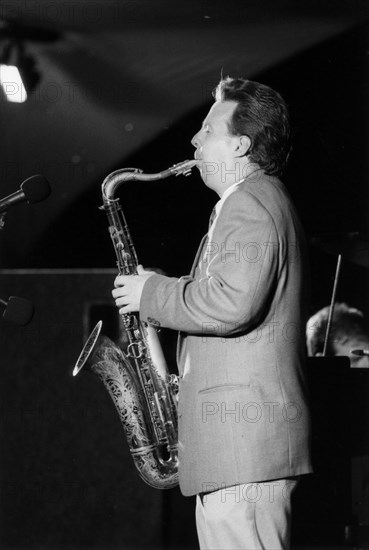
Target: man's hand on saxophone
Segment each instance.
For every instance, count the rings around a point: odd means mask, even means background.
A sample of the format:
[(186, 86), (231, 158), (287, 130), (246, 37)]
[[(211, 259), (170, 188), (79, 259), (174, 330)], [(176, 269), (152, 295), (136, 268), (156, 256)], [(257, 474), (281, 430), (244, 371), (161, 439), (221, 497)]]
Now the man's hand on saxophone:
[(114, 284), (115, 288), (112, 292), (113, 297), (115, 300), (116, 305), (119, 309), (119, 313), (122, 314), (139, 311), (141, 297), (144, 285), (147, 279), (156, 273), (153, 271), (145, 271), (141, 265), (137, 266), (138, 275), (118, 275), (115, 280)]

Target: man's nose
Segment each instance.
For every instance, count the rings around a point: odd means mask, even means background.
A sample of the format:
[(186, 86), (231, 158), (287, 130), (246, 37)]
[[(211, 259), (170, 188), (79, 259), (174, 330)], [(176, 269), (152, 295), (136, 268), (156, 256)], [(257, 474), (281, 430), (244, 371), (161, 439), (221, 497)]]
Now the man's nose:
[(191, 144), (196, 148), (198, 148), (200, 145), (198, 138), (198, 133), (196, 133), (193, 137), (191, 141)]

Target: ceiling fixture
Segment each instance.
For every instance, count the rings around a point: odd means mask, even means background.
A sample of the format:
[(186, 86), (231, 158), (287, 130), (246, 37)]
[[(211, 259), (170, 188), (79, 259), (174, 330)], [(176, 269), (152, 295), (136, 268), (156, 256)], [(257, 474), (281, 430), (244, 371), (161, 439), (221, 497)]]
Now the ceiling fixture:
[(8, 102), (14, 102), (21, 103), (25, 102), (40, 80), (40, 74), (37, 70), (35, 61), (33, 57), (25, 51), (25, 42), (52, 43), (60, 39), (62, 35), (57, 31), (44, 28), (31, 27), (23, 25), (19, 21), (0, 19), (1, 46), (0, 53), (0, 84)]
[(26, 101), (29, 95), (35, 88), (40, 78), (40, 76), (36, 69), (34, 60), (31, 56), (26, 54), (23, 43), (17, 40), (8, 40), (4, 46), (0, 58), (0, 83), (7, 100), (10, 102), (22, 103)]

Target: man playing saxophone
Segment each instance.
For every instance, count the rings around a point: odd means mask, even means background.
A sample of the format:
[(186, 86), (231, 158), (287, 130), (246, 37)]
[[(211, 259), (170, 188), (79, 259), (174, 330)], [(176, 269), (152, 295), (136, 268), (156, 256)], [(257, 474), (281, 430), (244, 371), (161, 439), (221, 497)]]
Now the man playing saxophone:
[(304, 331), (307, 309), (305, 244), (302, 229), (293, 205), (280, 179), (290, 152), (290, 126), (286, 104), (277, 92), (259, 83), (228, 77), (220, 82), (215, 91), (215, 101), (198, 132), (192, 139), (198, 168), (205, 184), (220, 196), (212, 214), (208, 232), (202, 240), (189, 275), (173, 278), (140, 270), (137, 276), (120, 275), (116, 278), (113, 296), (121, 314), (139, 311), (141, 320), (149, 325), (167, 327), (179, 331), (178, 351), (179, 385), (178, 421), (179, 425), (179, 485), (184, 496), (197, 494), (196, 521), (201, 549), (289, 549), (291, 496), (300, 476), (311, 472), (309, 441), (310, 426), (304, 369)]

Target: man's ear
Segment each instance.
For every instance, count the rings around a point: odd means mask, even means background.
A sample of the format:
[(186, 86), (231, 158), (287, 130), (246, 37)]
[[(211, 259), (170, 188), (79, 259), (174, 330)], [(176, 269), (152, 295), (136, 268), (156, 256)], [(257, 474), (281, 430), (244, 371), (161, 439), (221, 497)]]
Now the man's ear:
[(245, 135), (241, 135), (243, 136), (238, 136), (238, 140), (237, 145), (235, 149), (236, 156), (239, 157), (246, 156), (249, 150), (251, 145), (251, 141), (249, 137)]

